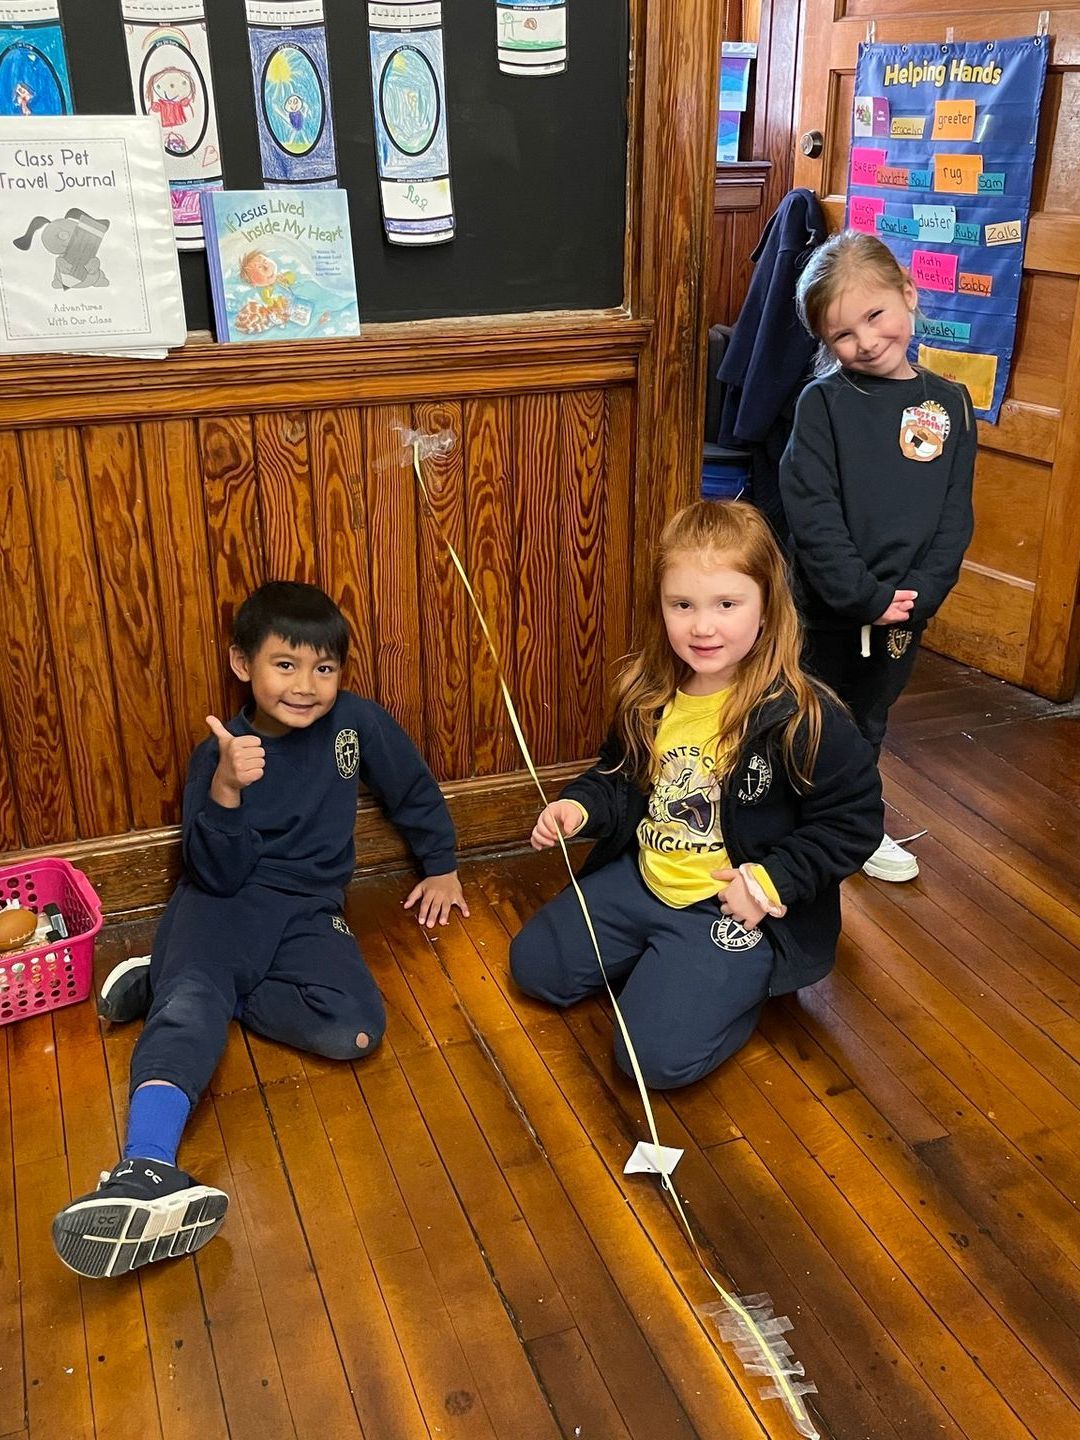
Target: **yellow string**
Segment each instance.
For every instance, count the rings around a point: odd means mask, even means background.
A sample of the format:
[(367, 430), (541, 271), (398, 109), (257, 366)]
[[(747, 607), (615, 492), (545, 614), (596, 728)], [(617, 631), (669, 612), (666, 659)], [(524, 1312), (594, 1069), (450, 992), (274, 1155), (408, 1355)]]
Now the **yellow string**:
[[(413, 465), (418, 485), (433, 522), (469, 597), (496, 669), (499, 686), (512, 729), (529, 773), (546, 808), (549, 803), (520, 724), (515, 705), (506, 682), (500, 656), (465, 568), (437, 517), (422, 473), (419, 440), (412, 441)], [(748, 1310), (713, 1275), (701, 1251), (670, 1175), (661, 1170), (662, 1187), (667, 1192), (703, 1271), (722, 1300), (746, 1326), (761, 1351), (764, 1362), (786, 1405), (794, 1416), (805, 1415), (805, 1409), (782, 1370), (768, 1342)], [(653, 1111), (629, 1032), (607, 976), (590, 913), (572, 867), (561, 826), (555, 825), (559, 847), (580, 907), (620, 1032), (625, 1043), (653, 1144), (661, 1149)]]

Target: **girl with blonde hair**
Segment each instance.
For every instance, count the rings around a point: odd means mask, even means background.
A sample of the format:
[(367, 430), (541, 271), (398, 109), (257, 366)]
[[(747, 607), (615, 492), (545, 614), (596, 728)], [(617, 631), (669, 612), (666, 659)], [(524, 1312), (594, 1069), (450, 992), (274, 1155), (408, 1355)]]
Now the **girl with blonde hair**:
[[(910, 676), (923, 630), (955, 584), (973, 528), (972, 489), (977, 433), (967, 389), (909, 361), (918, 297), (910, 276), (881, 241), (861, 232), (843, 232), (813, 252), (800, 277), (797, 300), (804, 325), (820, 341), (819, 377), (800, 395), (792, 434), (780, 468), (780, 488), (791, 536), (796, 594), (807, 628), (806, 666), (839, 694), (877, 755), (884, 739), (888, 713)], [(878, 879), (903, 882), (918, 875), (917, 858), (885, 834), (864, 868)]]
[[(880, 788), (872, 753), (836, 697), (807, 678), (800, 667), (800, 630), (781, 554), (763, 517), (749, 505), (702, 501), (684, 508), (666, 525), (655, 549), (651, 590), (641, 622), (641, 643), (616, 685), (613, 725), (598, 762), (541, 812), (530, 840), (536, 850), (554, 845), (559, 831), (597, 841), (580, 875), (608, 978), (622, 989), (619, 1003), (646, 1083), (658, 1089), (686, 1085), (711, 1071), (749, 1039), (766, 998), (812, 983), (832, 968), (840, 927), (839, 883), (871, 854), (883, 829)], [(563, 1008), (604, 987), (577, 898), (568, 888), (532, 917), (511, 945), (511, 972), (522, 990)], [(631, 1069), (623, 1038), (616, 1033), (614, 1058), (623, 1070)]]

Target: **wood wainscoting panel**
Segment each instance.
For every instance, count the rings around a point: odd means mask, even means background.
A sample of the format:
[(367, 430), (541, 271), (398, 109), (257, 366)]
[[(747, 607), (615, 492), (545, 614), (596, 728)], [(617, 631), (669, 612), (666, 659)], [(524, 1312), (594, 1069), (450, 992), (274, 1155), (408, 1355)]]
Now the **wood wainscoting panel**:
[[(511, 400), (504, 397), (468, 401), (464, 415), (464, 444), (469, 481), (467, 507), (467, 569), (510, 690), (516, 690), (516, 655), (513, 641), (516, 627), (516, 548), (513, 542), (514, 517), (511, 468), (513, 445)], [(473, 655), (471, 700), (474, 767), (477, 774), (492, 774), (516, 768), (516, 745), (500, 689), (496, 664), (482, 636), (474, 611), (469, 614), (470, 651)]]
[(195, 423), (191, 421), (147, 422), (139, 427), (150, 522), (150, 533), (160, 608), (161, 640), (168, 678), (175, 754), (179, 773), (184, 775), (191, 750), (207, 735), (206, 714), (219, 715), (227, 709), (219, 643), (219, 621), (210, 584), (211, 556)]
[[(631, 609), (636, 390), (632, 384), (581, 385), (572, 366), (559, 390), (455, 397), (428, 402), (280, 408), (162, 420), (150, 411), (94, 425), (0, 431), (0, 612), (7, 639), (0, 656), (0, 851), (90, 842), (91, 854), (133, 832), (158, 833), (177, 823), (188, 757), (206, 735), (205, 716), (233, 714), (244, 694), (228, 665), (228, 642), (236, 609), (251, 589), (271, 577), (319, 583), (337, 599), (349, 621), (353, 644), (344, 682), (381, 702), (417, 742), (442, 784), (498, 782), (523, 767), (487, 648), (435, 524), (441, 525), (469, 572), (539, 764), (550, 767), (585, 761), (598, 747), (612, 666), (627, 649)], [(449, 432), (452, 447), (423, 461), (431, 507), (421, 499), (404, 434)]]
[[(88, 501), (81, 437), (76, 428), (26, 432), (22, 437), (26, 492), (34, 532), (29, 542), (36, 554), (47, 628), (51, 638), (57, 674), (61, 728), (52, 739), (52, 748), (62, 743), (71, 777), (79, 835), (116, 833), (131, 828), (132, 818), (126, 780), (128, 762), (116, 702), (116, 678), (106, 638), (106, 616), (101, 597), (97, 537)], [(148, 677), (153, 684), (160, 673)]]
[(316, 527), (315, 542), (319, 582), (352, 620), (351, 646), (343, 678), (344, 686), (364, 695), (376, 694), (375, 639), (372, 606), (372, 588), (367, 489), (364, 480), (363, 441), (359, 409), (327, 409), (310, 413), (309, 428), (315, 511), (322, 522)]
[[(559, 752), (558, 699), (561, 670), (559, 647), (551, 642), (552, 619), (559, 614), (560, 573), (549, 557), (559, 554), (560, 536), (558, 496), (560, 491), (559, 448), (559, 396), (549, 393), (520, 396), (514, 399), (514, 462), (518, 482), (515, 490), (518, 582), (515, 654), (517, 669), (517, 701), (526, 720), (526, 737), (537, 765), (552, 763)], [(627, 393), (622, 389), (609, 393), (608, 404)], [(623, 554), (629, 554), (629, 537), (623, 536)], [(615, 473), (608, 476), (609, 487), (617, 482)]]
[(157, 593), (146, 496), (136, 427), (129, 424), (85, 428), (82, 439), (101, 587), (109, 668), (113, 676), (117, 716), (133, 828), (140, 829), (180, 819), (179, 797), (184, 775), (173, 741), (172, 705), (162, 632), (161, 607)]
[(604, 527), (603, 460), (606, 442), (604, 396), (596, 391), (573, 391), (561, 397), (560, 443), (562, 531), (558, 548), (565, 562), (560, 593), (561, 607), (562, 683), (559, 689), (559, 748), (561, 754), (588, 754), (598, 750), (604, 714), (605, 680), (603, 663)]
[(414, 406), (415, 430), (430, 440), (431, 453), (422, 460), (424, 479), (434, 525), (422, 515), (420, 527), (420, 592), (425, 598), (421, 622), (429, 649), (438, 662), (425, 665), (422, 672), (423, 737), (429, 764), (438, 780), (469, 773), (472, 749), (471, 672), (469, 662), (469, 631), (472, 608), (442, 535), (461, 558), (467, 555), (466, 505), (466, 471), (462, 443), (462, 404), (456, 401)]
[(44, 542), (44, 555), (40, 554), (27, 500), (26, 481), (17, 434), (0, 432), (0, 623), (3, 639), (0, 649), (0, 713), (6, 749), (4, 797), (0, 801), (5, 848), (44, 845), (76, 835), (75, 811), (67, 744), (63, 743), (58, 678), (53, 645), (46, 619), (40, 576), (41, 564), (62, 563), (61, 553), (49, 537)]

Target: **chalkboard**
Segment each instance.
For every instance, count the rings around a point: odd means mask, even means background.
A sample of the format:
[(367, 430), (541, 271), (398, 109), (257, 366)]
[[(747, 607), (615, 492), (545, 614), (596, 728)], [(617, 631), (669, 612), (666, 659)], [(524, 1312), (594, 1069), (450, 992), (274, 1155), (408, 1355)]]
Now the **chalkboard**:
[[(538, 77), (507, 76), (497, 69), (495, 0), (442, 0), (451, 173), (458, 229), (452, 242), (422, 247), (393, 246), (384, 240), (375, 156), (365, 0), (324, 0), (341, 186), (347, 188), (362, 322), (621, 305), (623, 298), (629, 28), (627, 0), (567, 0), (568, 68), (564, 74)], [(241, 0), (205, 0), (226, 184), (234, 189), (262, 186), (244, 5)], [(60, 0), (76, 110), (87, 115), (134, 112), (119, 0)], [(189, 330), (211, 329), (211, 306), (204, 253), (191, 251), (179, 257)]]

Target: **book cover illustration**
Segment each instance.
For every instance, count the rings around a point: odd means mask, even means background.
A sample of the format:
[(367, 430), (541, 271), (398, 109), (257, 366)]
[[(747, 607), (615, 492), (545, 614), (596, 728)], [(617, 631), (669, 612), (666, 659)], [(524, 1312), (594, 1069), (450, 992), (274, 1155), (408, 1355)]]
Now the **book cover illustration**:
[(300, 191), (222, 191), (206, 196), (207, 243), (217, 336), (220, 341), (295, 340), (359, 335), (360, 329), (346, 193), (342, 190), (305, 189)]
[(186, 329), (168, 191), (156, 121), (142, 117), (0, 117), (0, 351), (116, 349), (121, 347), (142, 350), (184, 344)]
[(63, 29), (56, 0), (0, 0), (0, 115), (62, 115), (72, 113), (73, 107)]

